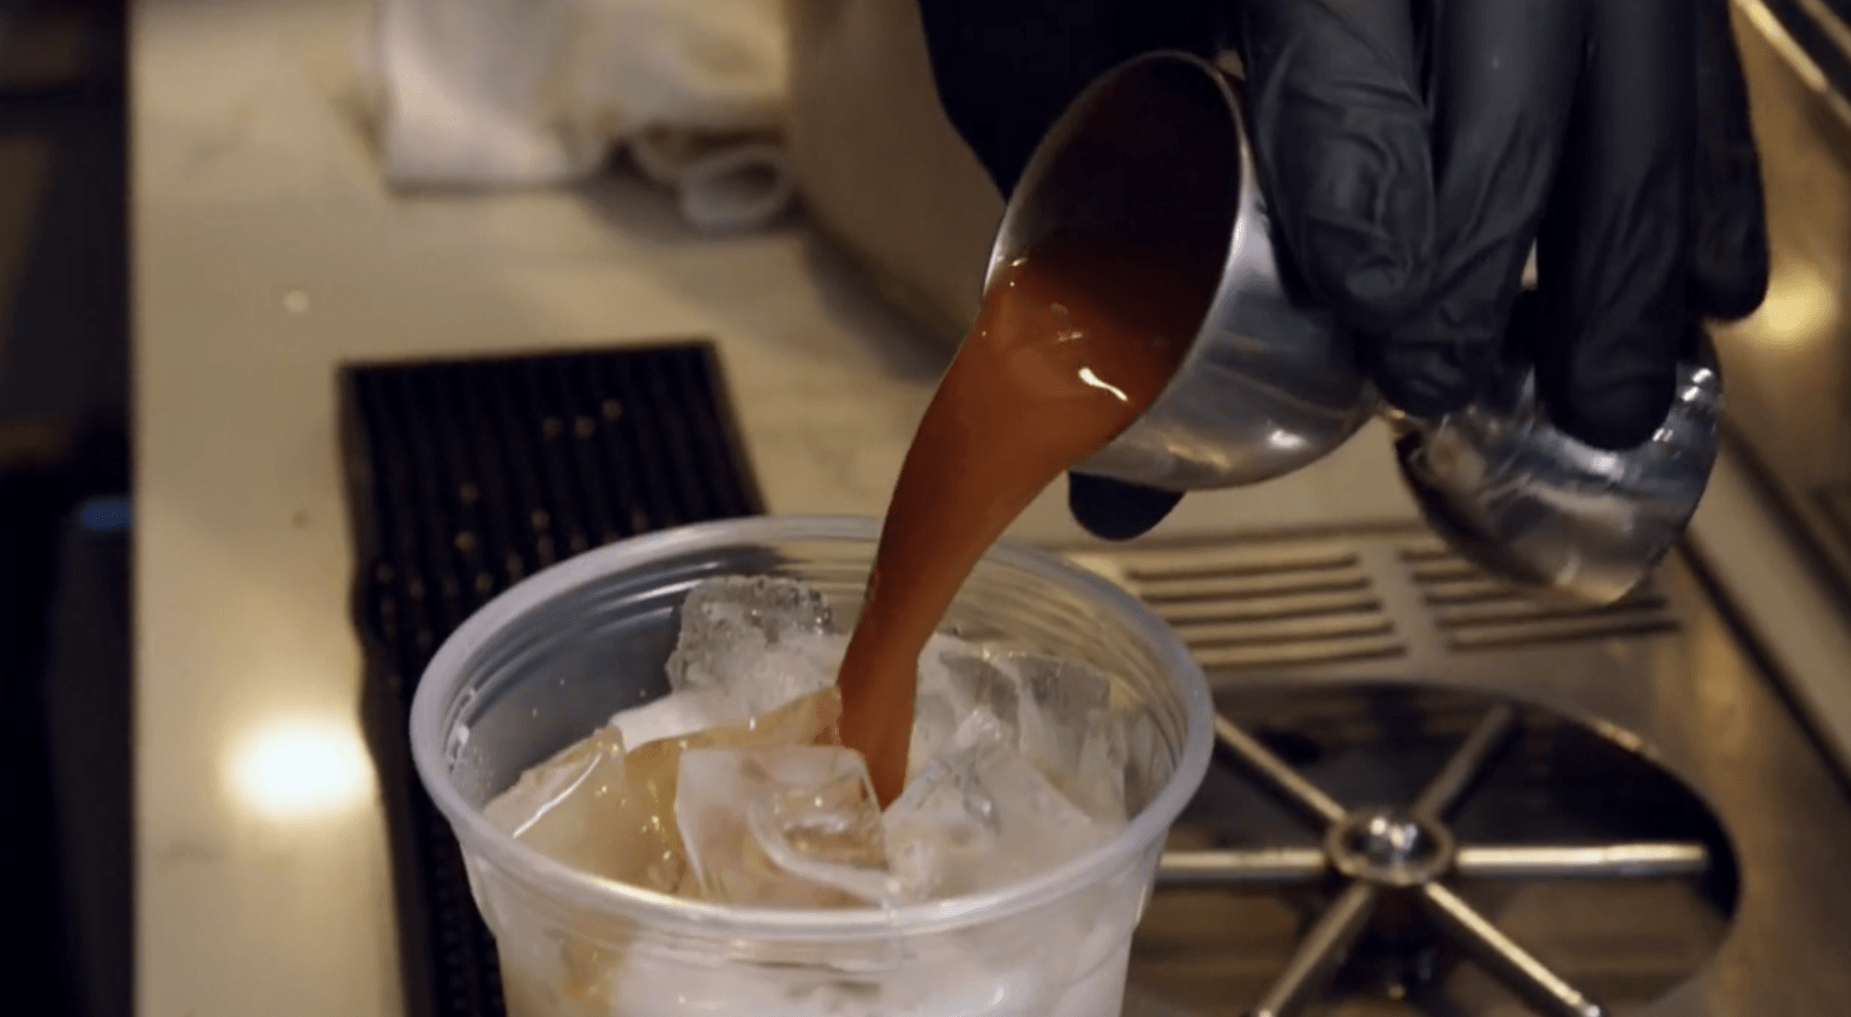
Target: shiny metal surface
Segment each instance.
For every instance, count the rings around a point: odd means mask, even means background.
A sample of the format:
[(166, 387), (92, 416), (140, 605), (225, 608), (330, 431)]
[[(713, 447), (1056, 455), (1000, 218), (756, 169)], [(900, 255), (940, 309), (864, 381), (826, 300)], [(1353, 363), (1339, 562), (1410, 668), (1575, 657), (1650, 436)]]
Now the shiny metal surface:
[[(1446, 824), (1516, 731), (1517, 710), (1501, 702), (1488, 709), (1405, 810), (1377, 805), (1349, 811), (1334, 803), (1335, 815), (1316, 814), (1325, 824), (1322, 858), (1349, 883), (1306, 935), (1292, 959), (1258, 1003), (1253, 1013), (1267, 1017), (1289, 1017), (1301, 1011), (1336, 973), (1378, 907), (1406, 895), (1433, 916), (1433, 921), (1516, 993), (1549, 1017), (1601, 1017), (1604, 1010), (1504, 933), (1485, 915), (1442, 882), (1454, 874), (1455, 838)], [(1217, 732), (1237, 763), (1290, 806), (1304, 807), (1307, 788), (1316, 786), (1225, 717), (1217, 717)]]
[[(1642, 842), (1586, 846), (1472, 845), (1455, 849), (1451, 867), (1466, 879), (1565, 879), (1665, 877), (1700, 875), (1710, 867), (1709, 851), (1704, 844), (1689, 842)], [(1161, 884), (1170, 886), (1222, 886), (1245, 885), (1274, 886), (1321, 881), (1330, 872), (1325, 851), (1315, 848), (1276, 847), (1235, 850), (1184, 850), (1165, 852), (1157, 874)]]
[(1184, 54), (1162, 53), (1135, 58), (1104, 76), (1074, 102), (1041, 143), (1005, 211), (990, 259), (988, 276), (1055, 234), (1177, 242), (1224, 261), (1223, 277), (1194, 344), (1166, 391), (1141, 418), (1104, 449), (1077, 466), (1080, 471), (1171, 490), (1193, 490), (1250, 484), (1291, 472), (1333, 451), (1368, 420), (1371, 404), (1349, 332), (1329, 313), (1311, 306), (1291, 291), (1278, 269), (1233, 86), (1213, 65)]
[(1419, 901), (1440, 925), (1466, 946), (1469, 952), (1546, 1017), (1602, 1017), (1606, 1012), (1504, 933), (1480, 912), (1444, 884), (1430, 884), (1421, 887)]
[(1314, 821), (1327, 826), (1341, 822), (1347, 815), (1344, 807), (1232, 722), (1218, 716), (1215, 721), (1215, 730), (1218, 743), (1234, 755), (1249, 772), (1265, 782), (1286, 801), (1297, 808)]
[(1747, 320), (1718, 330), (1717, 344), (1730, 379), (1728, 423), (1751, 451), (1761, 481), (1777, 493), (1789, 518), (1810, 542), (1814, 567), (1837, 586), (1840, 599), (1851, 601), (1851, 458), (1844, 453), (1851, 440), (1851, 314), (1847, 314), (1847, 283), (1851, 283), (1851, 103), (1833, 87), (1760, 0), (1735, 0), (1737, 31), (1749, 85), (1755, 137), (1761, 153), (1772, 260), (1769, 292), (1761, 309)]
[(1846, 313), (1846, 283), (1851, 280), (1851, 101), (1837, 92), (1762, 0), (1734, 0), (1735, 28), (1749, 90), (1754, 130), (1761, 157), (1772, 259), (1770, 288), (1762, 307), (1747, 320), (1714, 330), (1718, 353), (1730, 377), (1724, 451), (1691, 530), (1691, 546), (1769, 662), (1793, 704), (1845, 773), (1851, 774), (1851, 682), (1844, 663), (1851, 658), (1851, 456), (1851, 316)]
[[(1174, 833), (1133, 959), (1134, 998), (1151, 1012), (1230, 1017), (1276, 1001), (1317, 1017), (1589, 1015), (1604, 1012), (1650, 1017), (1807, 1017), (1840, 1013), (1850, 993), (1851, 881), (1841, 862), (1851, 850), (1851, 796), (1768, 677), (1755, 669), (1680, 554), (1669, 557), (1653, 582), (1674, 624), (1644, 638), (1568, 637), (1538, 621), (1531, 637), (1492, 644), (1465, 640), (1455, 610), (1472, 584), (1422, 580), (1433, 561), (1394, 530), (1222, 544), (1191, 542), (1126, 548), (1111, 559), (1134, 591), (1167, 589), (1173, 572), (1201, 586), (1222, 575), (1241, 575), (1254, 614), (1280, 614), (1297, 594), (1283, 580), (1323, 581), (1304, 561), (1350, 561), (1344, 584), (1390, 624), (1401, 653), (1355, 660), (1332, 655), (1291, 671), (1212, 673), (1226, 730), (1240, 731), (1259, 751), (1230, 750)], [(1460, 842), (1448, 877), (1407, 892), (1384, 885), (1363, 933), (1349, 928), (1362, 904), (1333, 887), (1319, 817), (1285, 770), (1346, 812), (1420, 800), (1423, 787), (1463, 804), (1448, 822)], [(1348, 954), (1329, 993), (1292, 988), (1325, 971), (1309, 957)], [(1484, 701), (1516, 703), (1525, 719), (1510, 732), (1487, 720)], [(1310, 731), (1325, 744), (1375, 744), (1361, 755), (1321, 755), (1295, 731)], [(1539, 723), (1536, 709), (1568, 719)]]
[(1709, 849), (1700, 843), (1664, 843), (1609, 844), (1589, 847), (1519, 847), (1473, 846), (1459, 851), (1454, 866), (1465, 878), (1558, 879), (1669, 877), (1701, 875), (1710, 867)]
[[(1354, 337), (1333, 315), (1308, 303), (1281, 275), (1232, 81), (1212, 64), (1184, 54), (1160, 53), (1135, 58), (1105, 75), (1074, 102), (1043, 139), (1003, 214), (987, 277), (1057, 234), (1172, 242), (1224, 261), (1223, 276), (1193, 345), (1163, 395), (1128, 429), (1075, 470), (1179, 492), (1251, 484), (1300, 469), (1343, 444), (1382, 404), (1356, 364)], [(1714, 363), (1685, 365), (1677, 401), (1652, 442), (1620, 454), (1591, 449), (1556, 430), (1537, 404), (1528, 371), (1515, 374), (1465, 410), (1436, 421), (1400, 420), (1399, 460), (1406, 479), (1435, 528), (1482, 566), (1516, 583), (1586, 603), (1609, 604), (1629, 592), (1682, 534), (1704, 489), (1715, 453), (1720, 374)]]
[(1680, 365), (1677, 395), (1660, 430), (1645, 444), (1619, 453), (1591, 448), (1555, 428), (1536, 399), (1533, 375), (1526, 370), (1506, 378), (1466, 409), (1433, 422), (1406, 420), (1395, 448), (1402, 473), (1430, 523), (1458, 551), (1503, 579), (1540, 593), (1596, 605), (1615, 603), (1636, 587), (1682, 536), (1705, 490), (1717, 454), (1722, 388), (1720, 371), (1712, 362)]
[(1517, 712), (1506, 704), (1500, 704), (1489, 710), (1411, 806), (1409, 813), (1416, 821), (1442, 822), (1451, 814), (1474, 783), (1480, 779), (1489, 761), (1505, 744), (1514, 732)]
[(1372, 883), (1359, 881), (1349, 885), (1312, 928), (1285, 970), (1253, 1009), (1253, 1017), (1288, 1017), (1297, 1012), (1333, 976), (1371, 917), (1381, 897), (1380, 887)]

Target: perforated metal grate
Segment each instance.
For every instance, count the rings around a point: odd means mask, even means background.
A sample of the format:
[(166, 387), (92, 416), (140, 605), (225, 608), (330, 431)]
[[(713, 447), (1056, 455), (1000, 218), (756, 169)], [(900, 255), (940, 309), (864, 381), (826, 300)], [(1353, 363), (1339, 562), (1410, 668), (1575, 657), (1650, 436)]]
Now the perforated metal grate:
[(1452, 649), (1462, 651), (1511, 648), (1614, 638), (1669, 634), (1678, 630), (1676, 618), (1656, 584), (1649, 580), (1621, 602), (1597, 609), (1538, 600), (1497, 581), (1437, 544), (1402, 548), (1399, 552), (1437, 627)]
[(421, 790), (409, 760), (406, 717), (418, 677), (443, 639), (477, 608), (524, 576), (592, 547), (659, 528), (762, 511), (761, 498), (737, 436), (716, 353), (708, 342), (687, 342), (652, 347), (490, 359), (349, 367), (340, 374), (343, 444), (357, 551), (354, 612), (366, 653), (366, 720), (387, 806), (393, 850), (407, 1006), (414, 1017), (493, 1017), (504, 1012), (494, 944), (474, 909), (456, 842), (442, 817)]
[(1068, 558), (1119, 583), (1140, 598), (1177, 631), (1206, 670), (1292, 668), (1351, 661), (1389, 659), (1405, 655), (1406, 645), (1384, 606), (1375, 581), (1358, 552), (1343, 541), (1291, 537), (1266, 541), (1238, 540), (1071, 551)]
[(1067, 549), (1067, 558), (1114, 581), (1139, 597), (1182, 636), (1204, 669), (1211, 672), (1293, 669), (1401, 661), (1422, 641), (1448, 652), (1489, 651), (1675, 633), (1679, 629), (1673, 610), (1652, 581), (1617, 605), (1593, 609), (1544, 601), (1492, 578), (1457, 556), (1420, 527), (1396, 526), (1349, 532), (1311, 532)]

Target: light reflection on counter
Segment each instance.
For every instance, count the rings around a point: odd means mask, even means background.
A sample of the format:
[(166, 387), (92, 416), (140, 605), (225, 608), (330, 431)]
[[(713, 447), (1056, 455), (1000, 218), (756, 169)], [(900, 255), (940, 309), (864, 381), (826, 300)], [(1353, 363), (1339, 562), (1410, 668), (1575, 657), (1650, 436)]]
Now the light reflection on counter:
[(1780, 268), (1771, 276), (1765, 300), (1755, 313), (1732, 330), (1758, 345), (1772, 349), (1792, 349), (1829, 334), (1838, 317), (1839, 298), (1835, 287), (1817, 270), (1805, 263), (1793, 263)]
[(374, 788), (374, 776), (369, 756), (352, 722), (325, 717), (283, 716), (255, 728), (234, 746), (228, 758), (230, 785), (240, 805), (254, 814), (281, 821), (325, 818), (367, 805)]

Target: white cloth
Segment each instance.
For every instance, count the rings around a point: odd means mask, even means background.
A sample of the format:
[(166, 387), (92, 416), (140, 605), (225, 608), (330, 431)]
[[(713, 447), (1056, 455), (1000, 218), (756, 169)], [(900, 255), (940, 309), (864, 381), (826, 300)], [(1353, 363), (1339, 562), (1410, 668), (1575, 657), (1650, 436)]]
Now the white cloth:
[(678, 191), (684, 216), (701, 229), (738, 229), (760, 225), (784, 210), (796, 191), (782, 145), (788, 70), (788, 34), (781, 0), (381, 0), (361, 47), (362, 72), (372, 87), (385, 178), (400, 186), (510, 186), (559, 184), (594, 173), (618, 149), (629, 149), (642, 171)]

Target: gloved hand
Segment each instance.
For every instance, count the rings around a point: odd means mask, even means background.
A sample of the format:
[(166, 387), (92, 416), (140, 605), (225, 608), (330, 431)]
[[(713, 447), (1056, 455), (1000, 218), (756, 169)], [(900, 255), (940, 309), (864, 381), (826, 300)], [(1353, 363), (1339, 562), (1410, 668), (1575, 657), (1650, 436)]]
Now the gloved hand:
[[(1768, 262), (1759, 168), (1748, 124), (1746, 91), (1723, 0), (920, 0), (939, 95), (951, 120), (1007, 196), (1047, 127), (1093, 78), (1139, 52), (1170, 47), (1209, 56), (1232, 47), (1245, 65), (1248, 121), (1281, 257), (1290, 258), (1313, 296), (1358, 328), (1364, 364), (1389, 403), (1419, 416), (1441, 415), (1468, 402), (1507, 353), (1533, 359), (1541, 396), (1556, 425), (1593, 446), (1620, 450), (1649, 439), (1671, 404), (1677, 355), (1694, 319), (1742, 317), (1758, 306), (1766, 288)], [(1181, 496), (1076, 474), (1070, 477), (1070, 505), (1082, 526), (1109, 540), (1135, 537), (1161, 521)], [(1538, 332), (1549, 339), (1521, 352), (1503, 349), (1524, 262), (1533, 242), (1539, 254)]]

